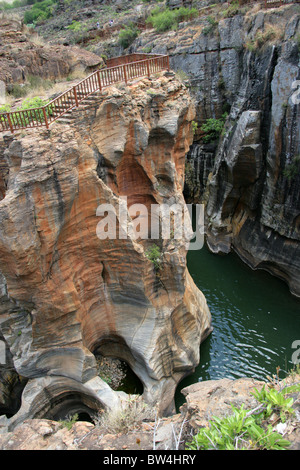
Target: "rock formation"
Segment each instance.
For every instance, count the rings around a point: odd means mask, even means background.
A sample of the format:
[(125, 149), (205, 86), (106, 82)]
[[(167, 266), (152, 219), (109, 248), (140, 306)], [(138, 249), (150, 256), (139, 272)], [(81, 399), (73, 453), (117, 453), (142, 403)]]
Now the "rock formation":
[[(72, 123), (55, 123), (50, 130), (29, 130), (5, 141), (2, 150), (6, 164), (5, 179), (1, 184), (3, 194), (0, 203), (0, 255), (1, 277), (0, 326), (11, 360), (13, 372), (27, 382), (22, 395), (22, 407), (8, 422), (11, 428), (26, 418), (57, 418), (75, 411), (92, 413), (100, 408), (117, 406), (124, 395), (114, 391), (98, 376), (94, 353), (116, 357), (125, 361), (140, 379), (144, 388), (143, 397), (147, 403), (158, 407), (161, 414), (173, 411), (173, 400), (176, 384), (199, 363), (199, 344), (211, 331), (210, 313), (203, 295), (195, 286), (186, 268), (187, 240), (171, 238), (154, 240), (161, 253), (158, 270), (146, 254), (154, 241), (134, 237), (133, 225), (136, 214), (128, 211), (135, 203), (150, 208), (151, 204), (176, 204), (185, 207), (182, 191), (184, 182), (185, 155), (192, 141), (191, 122), (194, 116), (194, 108), (187, 89), (173, 75), (146, 79), (127, 87), (109, 88), (85, 108), (74, 111)], [(107, 212), (99, 212), (98, 207), (115, 208), (118, 229), (123, 222), (118, 214), (126, 198), (125, 221), (128, 225), (128, 237), (100, 239), (97, 229)]]
[(75, 72), (83, 72), (87, 74), (100, 67), (104, 64), (103, 59), (97, 55), (74, 46), (70, 47), (66, 47), (62, 45), (52, 45), (42, 44), (35, 40), (35, 35), (25, 30), (20, 22), (16, 21), (2, 19), (0, 22), (0, 80), (4, 82), (8, 91), (12, 90), (14, 85), (19, 84), (24, 85), (28, 80), (29, 76), (38, 77), (52, 81), (66, 78), (71, 74)]
[[(189, 82), (190, 90), (196, 104), (196, 120), (198, 124), (195, 140), (187, 159), (187, 174), (186, 195), (189, 202), (202, 202), (206, 203), (207, 225), (207, 241), (212, 252), (225, 254), (234, 249), (251, 268), (263, 268), (287, 282), (292, 293), (300, 297), (299, 231), (300, 203), (300, 177), (299, 60), (299, 5), (291, 5), (269, 10), (258, 10), (258, 6), (239, 9), (225, 5), (214, 5), (202, 16), (190, 23), (182, 23), (177, 32), (170, 31), (158, 40), (154, 34), (146, 34), (138, 41), (141, 48), (148, 47), (151, 52), (169, 53), (171, 67)], [(205, 144), (201, 140), (201, 126), (208, 118), (220, 119), (224, 112), (228, 113), (227, 121), (219, 140)]]

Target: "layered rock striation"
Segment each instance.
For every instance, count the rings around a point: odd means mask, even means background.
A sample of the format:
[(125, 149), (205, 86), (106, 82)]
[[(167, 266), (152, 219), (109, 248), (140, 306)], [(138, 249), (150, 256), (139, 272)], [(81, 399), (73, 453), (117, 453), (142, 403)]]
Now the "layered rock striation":
[(31, 77), (35, 78), (35, 82), (37, 77), (50, 81), (65, 79), (74, 73), (90, 73), (96, 69), (104, 66), (104, 62), (102, 58), (91, 52), (86, 51), (75, 46), (66, 47), (62, 45), (51, 45), (44, 42), (27, 28), (23, 26), (21, 22), (14, 20), (0, 19), (0, 80), (4, 82), (8, 92), (14, 91), (15, 85), (23, 86), (28, 83)]
[[(196, 105), (196, 119), (198, 126), (194, 143), (188, 155), (185, 194), (189, 202), (202, 202), (206, 204), (207, 241), (212, 252), (225, 254), (234, 249), (251, 268), (263, 268), (287, 282), (292, 293), (300, 297), (299, 230), (300, 205), (299, 190), (300, 186), (299, 51), (299, 5), (289, 5), (269, 10), (260, 10), (258, 6), (238, 8), (232, 6), (227, 9), (221, 4), (212, 6), (208, 12), (190, 23), (182, 23), (176, 32), (168, 32), (159, 42), (152, 32), (140, 38), (141, 47), (148, 47), (153, 52), (162, 52), (170, 54), (170, 64), (188, 83)], [(207, 144), (202, 141), (201, 125), (208, 119), (216, 120), (220, 119), (227, 113), (226, 123), (219, 138)]]
[[(143, 397), (147, 403), (158, 407), (160, 414), (173, 411), (173, 400), (176, 384), (199, 363), (199, 344), (211, 332), (211, 318), (204, 296), (193, 283), (186, 266), (187, 239), (154, 239), (160, 255), (155, 265), (148, 255), (154, 240), (135, 236), (134, 223), (139, 214), (133, 210), (136, 203), (145, 207), (176, 204), (185, 209), (183, 194), (185, 155), (192, 141), (191, 122), (194, 116), (194, 107), (185, 87), (171, 75), (145, 79), (128, 87), (109, 88), (86, 108), (73, 112), (73, 122), (53, 125), (50, 130), (31, 130), (7, 140), (3, 153), (6, 164), (6, 178), (0, 208), (0, 257), (1, 275), (0, 328), (11, 358), (12, 372), (26, 379), (21, 408), (10, 420), (11, 428), (25, 418), (57, 418), (71, 412), (94, 413), (100, 408), (117, 406), (125, 394), (113, 391), (97, 374), (95, 354), (119, 358), (127, 363), (143, 384)], [(100, 230), (101, 224), (110, 213), (116, 214), (116, 228), (124, 227), (124, 210), (127, 236), (106, 239)]]

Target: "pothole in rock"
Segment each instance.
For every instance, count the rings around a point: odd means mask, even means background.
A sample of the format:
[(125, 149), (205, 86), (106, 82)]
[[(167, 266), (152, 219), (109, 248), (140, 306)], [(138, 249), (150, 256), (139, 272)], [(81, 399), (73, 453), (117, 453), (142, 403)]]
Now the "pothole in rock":
[(117, 358), (111, 357), (107, 357), (100, 355), (95, 355), (99, 377), (107, 383), (113, 390), (118, 391), (122, 391), (128, 394), (143, 394), (143, 385), (139, 379), (126, 362)]

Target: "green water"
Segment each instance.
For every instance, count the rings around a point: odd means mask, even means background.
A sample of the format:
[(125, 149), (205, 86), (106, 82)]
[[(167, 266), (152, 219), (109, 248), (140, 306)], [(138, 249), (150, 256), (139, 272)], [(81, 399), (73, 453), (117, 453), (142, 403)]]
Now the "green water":
[(285, 371), (293, 369), (292, 356), (295, 351), (292, 347), (292, 343), (296, 340), (300, 340), (300, 300), (291, 295), (285, 283), (266, 272), (260, 270), (254, 271), (249, 268), (234, 254), (223, 256), (213, 254), (205, 247), (198, 251), (191, 251), (188, 255), (188, 268), (196, 284), (205, 295), (212, 315), (213, 332), (202, 344), (200, 348), (200, 363), (194, 374), (181, 381), (177, 390), (175, 400), (178, 407), (184, 402), (184, 398), (180, 391), (184, 387), (198, 381), (226, 378), (252, 377), (264, 380), (269, 376), (275, 374), (278, 365), (281, 369), (279, 376), (285, 378)]

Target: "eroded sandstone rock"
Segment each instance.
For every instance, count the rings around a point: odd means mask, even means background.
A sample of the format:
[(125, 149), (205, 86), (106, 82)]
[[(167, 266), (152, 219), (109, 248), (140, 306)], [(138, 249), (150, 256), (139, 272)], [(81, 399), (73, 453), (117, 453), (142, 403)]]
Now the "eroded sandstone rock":
[(2, 19), (0, 22), (0, 80), (4, 82), (8, 91), (12, 90), (14, 85), (26, 83), (30, 75), (53, 81), (65, 78), (74, 72), (85, 72), (87, 74), (104, 65), (102, 58), (90, 52), (75, 46), (67, 47), (60, 45), (49, 45), (38, 42), (33, 35), (27, 32), (23, 31), (23, 25), (16, 21)]
[[(53, 417), (53, 409), (61, 414), (61, 403), (76, 400), (91, 408), (116, 406), (120, 396), (98, 377), (94, 353), (116, 357), (127, 362), (143, 384), (145, 402), (158, 406), (160, 413), (169, 413), (173, 408), (173, 397), (177, 383), (199, 363), (199, 343), (211, 332), (210, 313), (203, 295), (194, 284), (186, 268), (186, 239), (155, 240), (161, 249), (160, 271), (156, 271), (145, 253), (154, 241), (135, 239), (132, 234), (132, 217), (127, 210), (134, 204), (178, 204), (184, 207), (183, 190), (185, 155), (192, 140), (191, 123), (195, 111), (184, 86), (172, 77), (162, 77), (151, 80), (146, 79), (129, 87), (110, 88), (85, 110), (74, 111), (73, 125), (54, 124), (50, 131), (34, 130), (15, 137), (5, 152), (9, 173), (5, 196), (0, 203), (1, 234), (0, 239), (0, 262), (4, 285), (0, 318), (1, 330), (11, 352), (16, 372), (30, 380), (24, 390), (21, 410), (11, 419), (11, 427), (26, 418)], [(117, 211), (124, 206), (125, 196), (127, 200), (126, 216), (129, 226), (127, 239), (98, 239), (97, 226), (101, 219), (96, 209), (102, 204), (109, 204)]]

